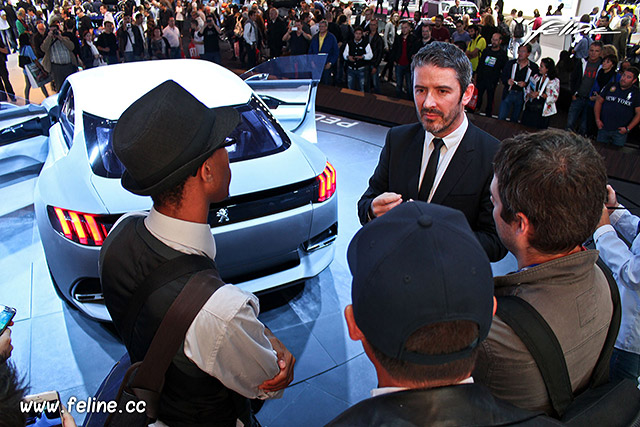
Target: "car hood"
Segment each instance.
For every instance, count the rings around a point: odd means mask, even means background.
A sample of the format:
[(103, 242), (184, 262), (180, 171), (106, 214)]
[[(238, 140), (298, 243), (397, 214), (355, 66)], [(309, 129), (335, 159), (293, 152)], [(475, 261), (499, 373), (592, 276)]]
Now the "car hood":
[[(313, 168), (305, 153), (314, 149), (320, 153), (315, 147), (306, 147), (302, 150), (295, 142), (289, 148), (281, 152), (271, 155), (249, 160), (231, 163), (232, 176), (229, 193), (233, 196), (258, 192), (269, 189), (276, 188), (310, 179), (321, 173), (325, 163), (320, 166), (319, 155), (312, 155)], [(109, 214), (115, 214), (150, 209), (152, 203), (149, 197), (134, 195), (123, 188), (119, 179), (102, 177), (92, 174), (91, 182)], [(289, 134), (292, 139), (297, 140), (296, 136)]]

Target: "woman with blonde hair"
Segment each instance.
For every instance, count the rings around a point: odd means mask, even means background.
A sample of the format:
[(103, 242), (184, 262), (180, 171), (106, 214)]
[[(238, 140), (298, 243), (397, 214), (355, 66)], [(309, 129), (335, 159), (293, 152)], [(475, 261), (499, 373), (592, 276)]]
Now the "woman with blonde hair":
[(485, 14), (482, 19), (481, 29), (480, 33), (487, 43), (489, 44), (494, 33), (498, 32), (493, 16), (490, 14)]

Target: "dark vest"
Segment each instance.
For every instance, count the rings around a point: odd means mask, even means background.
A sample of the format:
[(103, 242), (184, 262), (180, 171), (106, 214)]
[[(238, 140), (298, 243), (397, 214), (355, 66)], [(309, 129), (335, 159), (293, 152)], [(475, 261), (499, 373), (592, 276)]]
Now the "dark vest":
[[(361, 43), (357, 43), (353, 40), (348, 41), (349, 48), (349, 56), (364, 56), (366, 52), (366, 46), (368, 45), (368, 41), (363, 37), (360, 42)], [(370, 62), (363, 59), (361, 59), (354, 62), (348, 62), (348, 67), (355, 69), (363, 67)]]
[[(238, 418), (249, 425), (249, 400), (225, 387), (220, 381), (204, 372), (186, 357), (183, 345), (174, 358), (166, 374), (159, 407), (159, 419), (172, 427), (203, 426), (235, 426)], [(137, 288), (151, 272), (168, 260), (184, 254), (170, 248), (151, 235), (144, 225), (144, 216), (128, 217), (110, 233), (104, 244), (100, 254), (100, 274), (106, 306), (119, 333), (125, 329), (124, 320), (129, 302)], [(192, 275), (187, 274), (163, 286), (152, 294), (142, 308), (135, 323), (131, 340), (122, 337), (133, 364), (143, 359), (156, 331), (169, 307)]]

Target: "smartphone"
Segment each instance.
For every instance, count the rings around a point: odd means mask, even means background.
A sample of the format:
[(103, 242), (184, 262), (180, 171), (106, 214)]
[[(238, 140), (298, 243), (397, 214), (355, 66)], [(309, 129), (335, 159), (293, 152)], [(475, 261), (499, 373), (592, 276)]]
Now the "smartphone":
[(42, 393), (26, 396), (20, 404), (26, 419), (26, 426), (62, 426), (62, 407), (60, 403), (59, 395), (57, 391), (50, 391)]
[(11, 307), (0, 305), (0, 309), (3, 311), (0, 311), (0, 336), (4, 332), (10, 322), (16, 314), (16, 309)]

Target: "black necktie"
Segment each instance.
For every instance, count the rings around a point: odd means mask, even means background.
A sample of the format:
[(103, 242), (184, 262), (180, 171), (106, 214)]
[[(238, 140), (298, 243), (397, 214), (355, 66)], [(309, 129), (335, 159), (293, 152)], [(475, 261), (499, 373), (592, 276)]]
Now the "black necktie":
[(441, 149), (444, 144), (443, 140), (439, 138), (434, 138), (432, 141), (434, 145), (434, 148), (429, 158), (423, 179), (420, 187), (418, 200), (427, 201), (433, 185), (437, 171), (440, 153)]

